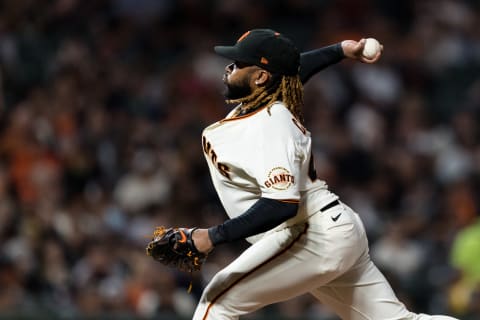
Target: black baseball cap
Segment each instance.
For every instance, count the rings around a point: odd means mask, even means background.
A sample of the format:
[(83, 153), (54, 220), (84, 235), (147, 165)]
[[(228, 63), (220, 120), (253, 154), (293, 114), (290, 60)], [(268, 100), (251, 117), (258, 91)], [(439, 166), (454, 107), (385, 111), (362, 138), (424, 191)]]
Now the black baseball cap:
[(255, 65), (273, 73), (284, 75), (294, 75), (298, 74), (300, 63), (300, 56), (297, 49), (291, 40), (276, 31), (269, 29), (253, 29), (245, 33), (239, 38), (234, 46), (215, 46), (214, 49), (217, 54), (235, 61)]

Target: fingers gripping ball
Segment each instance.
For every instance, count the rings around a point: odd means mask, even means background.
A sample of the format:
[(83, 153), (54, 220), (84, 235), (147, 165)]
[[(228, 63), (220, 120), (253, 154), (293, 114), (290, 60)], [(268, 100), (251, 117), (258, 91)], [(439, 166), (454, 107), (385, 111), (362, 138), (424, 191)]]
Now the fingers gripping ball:
[(367, 38), (365, 42), (364, 48), (362, 54), (365, 57), (370, 59), (375, 57), (380, 50), (381, 50), (381, 46), (377, 39), (371, 38)]
[(185, 228), (166, 228), (162, 226), (156, 228), (153, 234), (153, 238), (148, 244), (146, 248), (146, 254), (155, 260), (167, 266), (172, 267), (187, 272), (191, 272), (200, 270), (208, 255), (202, 253), (197, 250), (192, 239), (192, 233), (196, 228), (189, 229)]

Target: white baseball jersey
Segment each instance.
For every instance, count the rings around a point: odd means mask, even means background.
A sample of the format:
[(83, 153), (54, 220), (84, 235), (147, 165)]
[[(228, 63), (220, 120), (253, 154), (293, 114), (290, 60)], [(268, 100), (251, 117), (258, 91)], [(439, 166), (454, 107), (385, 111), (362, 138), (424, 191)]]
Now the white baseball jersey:
[[(285, 224), (289, 224), (308, 218), (309, 212), (314, 213), (314, 207), (304, 211), (306, 202), (301, 200), (309, 190), (324, 189), (324, 199), (317, 199), (316, 207), (320, 207), (336, 199), (336, 196), (328, 192), (326, 183), (316, 178), (311, 151), (311, 139), (310, 134), (281, 102), (277, 102), (269, 108), (265, 107), (243, 116), (232, 117), (233, 111), (224, 119), (211, 125), (204, 130), (202, 138), (202, 143), (205, 156), (207, 160), (213, 182), (220, 199), (229, 217), (233, 218), (242, 214), (252, 206), (260, 197), (290, 202), (300, 203), (300, 209), (298, 215)], [(254, 242), (259, 236), (247, 238), (250, 242)]]
[[(205, 129), (203, 135), (203, 147), (215, 187), (228, 215), (232, 218), (240, 215), (252, 206), (260, 197), (300, 203), (297, 216), (264, 234), (249, 239), (253, 244), (231, 263), (216, 274), (205, 289), (193, 316), (193, 320), (238, 320), (240, 316), (254, 311), (267, 305), (309, 293), (332, 309), (344, 320), (455, 320), (454, 318), (411, 313), (397, 298), (387, 281), (370, 259), (366, 234), (358, 214), (341, 202), (335, 203), (338, 197), (328, 191), (325, 182), (315, 179), (311, 157), (311, 136), (295, 119), (282, 103), (275, 103), (270, 109), (262, 108), (244, 116), (236, 117), (229, 116)], [(324, 206), (333, 202), (333, 206)]]

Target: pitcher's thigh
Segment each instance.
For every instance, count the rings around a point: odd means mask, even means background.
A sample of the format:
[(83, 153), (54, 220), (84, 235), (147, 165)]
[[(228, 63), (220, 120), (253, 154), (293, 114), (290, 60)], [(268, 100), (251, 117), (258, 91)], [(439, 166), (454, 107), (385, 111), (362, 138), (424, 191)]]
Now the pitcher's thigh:
[(324, 304), (328, 306), (344, 320), (398, 320), (413, 319), (412, 314), (406, 309), (405, 305), (398, 300), (390, 285), (382, 274), (368, 257), (365, 257), (362, 262), (337, 279), (324, 286), (311, 291), (314, 296)]
[(236, 319), (241, 315), (252, 312), (264, 306), (291, 298), (310, 291), (319, 284), (331, 281), (336, 275), (325, 270), (325, 274), (319, 273), (319, 264), (310, 250), (305, 250), (305, 243), (306, 239), (305, 232), (287, 241), (283, 241), (284, 237), (281, 233), (289, 231), (280, 231), (264, 240), (259, 241), (249, 248), (232, 263), (216, 275), (205, 289), (193, 319), (211, 320), (224, 319)]

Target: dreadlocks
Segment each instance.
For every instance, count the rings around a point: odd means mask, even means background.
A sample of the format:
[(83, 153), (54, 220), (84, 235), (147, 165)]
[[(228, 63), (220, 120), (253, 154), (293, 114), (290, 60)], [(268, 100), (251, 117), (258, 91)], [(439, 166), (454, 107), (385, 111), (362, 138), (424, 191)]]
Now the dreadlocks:
[(303, 86), (298, 75), (292, 76), (287, 76), (273, 75), (271, 80), (267, 86), (257, 88), (249, 95), (242, 98), (231, 100), (227, 100), (227, 103), (241, 104), (236, 115), (248, 113), (263, 106), (267, 105), (269, 109), (275, 101), (282, 101), (294, 116), (303, 124), (303, 115), (302, 111), (303, 103)]

